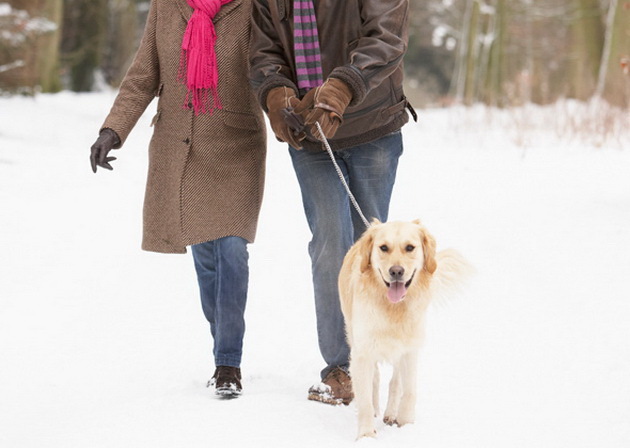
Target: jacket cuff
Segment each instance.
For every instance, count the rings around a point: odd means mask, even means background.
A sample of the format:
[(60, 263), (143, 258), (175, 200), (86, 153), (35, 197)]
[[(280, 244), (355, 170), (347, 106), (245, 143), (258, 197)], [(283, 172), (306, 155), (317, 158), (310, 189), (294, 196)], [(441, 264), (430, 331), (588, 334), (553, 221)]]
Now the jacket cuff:
[(348, 106), (350, 107), (360, 104), (365, 98), (368, 92), (367, 83), (358, 69), (354, 66), (350, 64), (335, 68), (329, 75), (329, 78), (337, 78), (347, 84), (352, 94), (352, 99)]
[(267, 103), (267, 98), (269, 91), (277, 87), (287, 87), (292, 89), (297, 95), (298, 89), (296, 85), (290, 80), (283, 76), (277, 75), (273, 75), (266, 78), (264, 82), (262, 83), (258, 89), (258, 99), (259, 103), (265, 112), (267, 113), (268, 111), (266, 103)]

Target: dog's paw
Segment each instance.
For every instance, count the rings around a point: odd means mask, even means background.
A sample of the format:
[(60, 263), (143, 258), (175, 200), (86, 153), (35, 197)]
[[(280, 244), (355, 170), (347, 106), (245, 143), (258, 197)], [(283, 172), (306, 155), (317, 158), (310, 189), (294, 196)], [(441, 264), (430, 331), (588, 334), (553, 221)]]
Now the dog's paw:
[(391, 426), (397, 425), (398, 427), (398, 422), (395, 416), (386, 416), (388, 415), (384, 416), (383, 421), (386, 425)]
[(374, 428), (368, 429), (370, 428), (366, 428), (364, 429), (360, 429), (357, 437), (357, 441), (362, 439), (369, 438), (376, 438), (377, 433), (375, 429)]
[(416, 420), (412, 417), (407, 418), (400, 416), (402, 417), (397, 418), (395, 422), (396, 423), (398, 427), (402, 427), (408, 424), (413, 424), (415, 421)]

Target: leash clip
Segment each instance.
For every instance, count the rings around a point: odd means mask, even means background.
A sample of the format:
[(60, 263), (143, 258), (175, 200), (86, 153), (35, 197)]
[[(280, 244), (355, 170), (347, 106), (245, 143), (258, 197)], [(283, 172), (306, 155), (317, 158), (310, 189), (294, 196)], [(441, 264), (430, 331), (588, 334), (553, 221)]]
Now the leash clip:
[(291, 130), (295, 136), (299, 136), (301, 134), (306, 132), (306, 126), (304, 120), (302, 116), (294, 112), (294, 108), (290, 107), (286, 107), (280, 111), (286, 124)]

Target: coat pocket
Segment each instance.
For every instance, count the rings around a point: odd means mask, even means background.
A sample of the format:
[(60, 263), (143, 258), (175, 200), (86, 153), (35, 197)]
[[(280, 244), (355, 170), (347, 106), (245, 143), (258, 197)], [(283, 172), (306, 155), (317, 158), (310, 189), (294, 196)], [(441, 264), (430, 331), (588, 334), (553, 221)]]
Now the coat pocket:
[(252, 114), (242, 113), (230, 111), (224, 109), (220, 111), (220, 112), (225, 125), (234, 128), (252, 130), (260, 130), (264, 127), (258, 119), (256, 115)]

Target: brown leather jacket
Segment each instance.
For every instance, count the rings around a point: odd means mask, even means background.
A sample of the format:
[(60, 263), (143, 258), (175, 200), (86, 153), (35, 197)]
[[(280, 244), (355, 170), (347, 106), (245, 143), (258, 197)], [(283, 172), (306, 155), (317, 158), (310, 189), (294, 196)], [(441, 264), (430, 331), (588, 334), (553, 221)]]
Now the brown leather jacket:
[[(409, 105), (403, 93), (403, 57), (407, 48), (408, 0), (313, 0), (316, 12), (324, 78), (330, 77), (339, 78), (349, 86), (353, 94), (352, 100), (344, 115), (344, 120), (331, 143), (332, 149), (341, 149), (372, 141), (400, 129), (409, 120), (405, 109)], [(293, 46), (293, 23), (292, 8), (293, 0), (254, 0), (250, 59), (251, 65), (250, 78), (261, 105), (266, 110), (266, 98), (270, 89), (280, 86), (289, 86), (297, 92)], [(320, 149), (320, 143), (304, 141), (306, 149)]]

